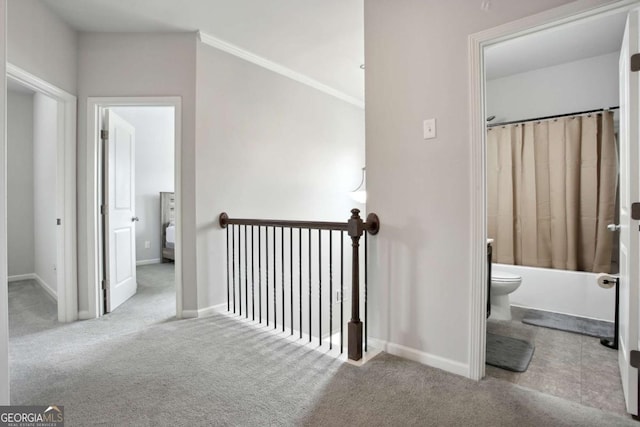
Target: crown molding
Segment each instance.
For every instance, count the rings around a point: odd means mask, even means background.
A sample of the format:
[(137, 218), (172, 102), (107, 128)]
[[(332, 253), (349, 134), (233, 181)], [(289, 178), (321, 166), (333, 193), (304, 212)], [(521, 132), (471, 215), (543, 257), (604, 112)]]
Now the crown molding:
[(344, 93), (305, 75), (282, 65), (243, 49), (235, 45), (198, 30), (198, 36), (201, 42), (205, 44), (230, 54), (281, 75), (313, 88), (358, 107), (364, 109), (364, 101)]

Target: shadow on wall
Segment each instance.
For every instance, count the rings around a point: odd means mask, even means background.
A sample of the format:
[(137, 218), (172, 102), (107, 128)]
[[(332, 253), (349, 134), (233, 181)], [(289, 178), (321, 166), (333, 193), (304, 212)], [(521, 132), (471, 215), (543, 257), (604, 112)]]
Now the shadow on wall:
[[(417, 218), (409, 218), (403, 227), (395, 227), (387, 225), (382, 217), (380, 235), (369, 239), (369, 294), (373, 297), (369, 299), (369, 321), (372, 328), (368, 331), (370, 336), (390, 343), (395, 342), (410, 343), (415, 349), (424, 349), (422, 340), (416, 341), (420, 335), (421, 325), (417, 309), (422, 305), (418, 298), (425, 297), (418, 292), (419, 287), (423, 287), (418, 275), (419, 255), (426, 246), (427, 238), (427, 231), (422, 227), (408, 224), (421, 224)], [(406, 295), (395, 292), (391, 278), (406, 274), (409, 285)], [(380, 265), (387, 265), (387, 278), (378, 278), (377, 272)], [(409, 245), (402, 243), (411, 240), (423, 243), (412, 246), (416, 250), (410, 250)], [(404, 313), (396, 313), (393, 308), (401, 305), (408, 307)], [(398, 331), (399, 337), (391, 337), (392, 330)], [(399, 323), (391, 328), (394, 322)], [(393, 240), (386, 237), (393, 236)]]

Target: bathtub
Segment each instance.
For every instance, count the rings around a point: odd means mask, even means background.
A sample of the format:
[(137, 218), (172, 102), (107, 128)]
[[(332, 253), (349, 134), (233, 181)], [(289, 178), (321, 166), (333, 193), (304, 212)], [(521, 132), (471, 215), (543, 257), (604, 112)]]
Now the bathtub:
[(509, 265), (493, 263), (492, 269), (504, 271), (522, 276), (523, 280), (521, 285), (511, 296), (511, 305), (572, 315), (582, 317), (610, 321), (614, 321), (615, 299), (615, 288), (603, 289), (596, 284), (596, 273), (579, 272)]

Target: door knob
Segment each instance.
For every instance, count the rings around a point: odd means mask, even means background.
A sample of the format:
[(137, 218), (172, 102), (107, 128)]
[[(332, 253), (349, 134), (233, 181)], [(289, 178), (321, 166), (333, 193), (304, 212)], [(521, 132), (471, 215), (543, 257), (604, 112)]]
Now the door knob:
[(133, 222), (138, 222), (139, 220), (139, 218), (137, 217), (132, 217), (131, 220)]
[(608, 230), (612, 231), (616, 231), (620, 230), (621, 226), (618, 224), (610, 224), (607, 226)]

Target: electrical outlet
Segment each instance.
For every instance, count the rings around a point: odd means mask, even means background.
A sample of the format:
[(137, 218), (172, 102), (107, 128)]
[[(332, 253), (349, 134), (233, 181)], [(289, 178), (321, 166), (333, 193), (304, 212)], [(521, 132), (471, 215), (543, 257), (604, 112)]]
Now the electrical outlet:
[(150, 249), (150, 241), (145, 241), (144, 245), (145, 249)]
[(428, 139), (432, 139), (436, 138), (436, 122), (435, 118), (430, 118), (432, 119), (428, 119), (424, 120), (423, 125), (423, 136), (425, 140)]

